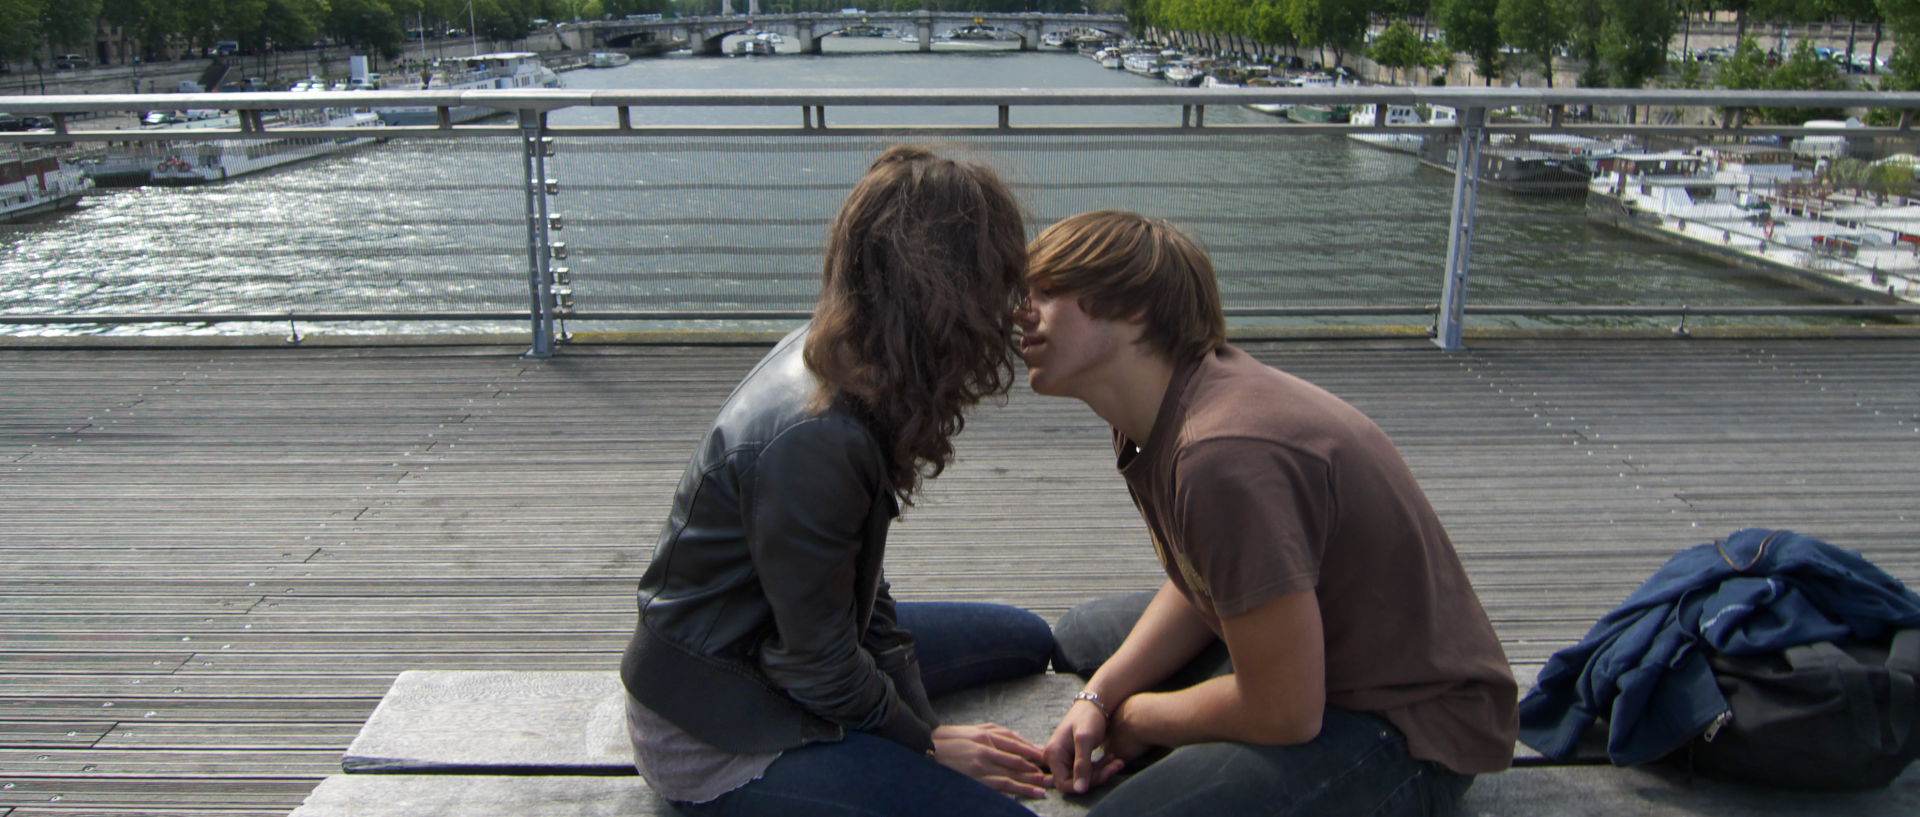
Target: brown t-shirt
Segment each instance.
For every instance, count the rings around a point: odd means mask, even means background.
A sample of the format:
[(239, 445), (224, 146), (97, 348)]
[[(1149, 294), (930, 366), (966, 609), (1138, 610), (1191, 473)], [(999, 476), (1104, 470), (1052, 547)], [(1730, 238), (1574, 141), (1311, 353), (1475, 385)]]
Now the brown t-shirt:
[(1235, 347), (1227, 347), (1176, 370), (1144, 450), (1115, 431), (1118, 466), (1146, 522), (1169, 578), (1213, 626), (1287, 594), (1315, 590), (1324, 630), (1327, 704), (1346, 709), (1379, 713), (1406, 734), (1412, 755), (1471, 775), (1509, 767), (1517, 728), (1516, 687), (1505, 655), (1445, 531), (1410, 470), (1384, 432), (1359, 410), (1311, 383), (1262, 364)]

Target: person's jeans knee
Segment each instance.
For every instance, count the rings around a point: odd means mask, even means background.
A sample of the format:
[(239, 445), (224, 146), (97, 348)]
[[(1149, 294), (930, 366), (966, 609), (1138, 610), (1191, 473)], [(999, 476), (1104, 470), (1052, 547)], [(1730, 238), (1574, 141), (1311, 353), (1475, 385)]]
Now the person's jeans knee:
[(691, 817), (1032, 817), (1032, 812), (1017, 801), (898, 743), (866, 733), (852, 732), (839, 741), (812, 744), (783, 752), (760, 778), (705, 803), (673, 802), (674, 808)]
[[(1097, 599), (1075, 607), (1062, 616), (1054, 629), (1055, 646), (1052, 663), (1057, 672), (1075, 674), (1087, 679), (1116, 652), (1158, 591), (1143, 591)], [(1189, 663), (1155, 689), (1161, 690), (1182, 689), (1232, 671), (1225, 643), (1215, 640)]]
[(1404, 735), (1377, 715), (1328, 708), (1319, 737), (1297, 746), (1266, 746), (1225, 742), (1185, 746), (1121, 783), (1094, 807), (1089, 817), (1182, 817), (1186, 815), (1265, 815), (1293, 817), (1448, 817), (1458, 813), (1460, 802), (1472, 778), (1408, 755)]
[(1052, 632), (1045, 620), (1028, 611), (1006, 605), (960, 602), (899, 602), (896, 607), (899, 625), (915, 637), (915, 652), (924, 686), (930, 698), (989, 684), (1037, 674), (1046, 670), (1054, 645)]

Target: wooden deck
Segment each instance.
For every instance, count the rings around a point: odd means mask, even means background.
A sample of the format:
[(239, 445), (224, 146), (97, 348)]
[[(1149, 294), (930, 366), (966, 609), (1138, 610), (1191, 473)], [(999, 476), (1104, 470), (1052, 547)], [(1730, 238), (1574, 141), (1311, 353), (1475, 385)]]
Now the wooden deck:
[[(284, 815), (327, 773), (398, 671), (412, 669), (612, 669), (633, 619), (631, 594), (678, 474), (713, 409), (763, 348), (584, 347), (543, 363), (499, 348), (0, 350), (0, 817), (176, 813)], [(1446, 354), (1421, 341), (1254, 344), (1255, 354), (1333, 389), (1378, 419), (1399, 443), (1440, 510), (1521, 674), (1576, 639), (1674, 551), (1747, 526), (1790, 527), (1860, 551), (1907, 583), (1920, 579), (1920, 339), (1739, 341), (1484, 341), (1468, 353)], [(1102, 426), (1082, 405), (1019, 392), (1002, 408), (980, 409), (961, 440), (962, 459), (895, 528), (889, 570), (902, 599), (993, 599), (1053, 615), (1092, 596), (1155, 585), (1159, 570), (1109, 460)]]

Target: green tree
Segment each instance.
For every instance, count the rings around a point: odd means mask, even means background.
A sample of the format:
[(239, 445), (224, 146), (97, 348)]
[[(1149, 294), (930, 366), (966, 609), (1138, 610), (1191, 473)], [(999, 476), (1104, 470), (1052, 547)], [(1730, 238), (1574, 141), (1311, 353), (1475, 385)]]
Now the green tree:
[[(1802, 39), (1796, 45), (1786, 60), (1769, 73), (1762, 87), (1771, 90), (1845, 90), (1845, 80), (1833, 62), (1816, 54), (1811, 39)], [(1797, 124), (1816, 119), (1840, 119), (1845, 113), (1837, 108), (1789, 108), (1764, 108), (1759, 112), (1769, 121), (1780, 124)]]
[(95, 31), (95, 24), (100, 15), (102, 0), (61, 0), (43, 4), (38, 28), (46, 44), (62, 50), (70, 49), (90, 51)]
[(384, 59), (393, 59), (400, 54), (405, 39), (401, 19), (385, 0), (330, 0), (329, 11), (324, 23), (325, 29), (335, 38), (367, 53), (376, 53)]
[(1610, 0), (1606, 22), (1602, 29), (1599, 44), (1599, 55), (1608, 63), (1609, 77), (1613, 85), (1624, 88), (1638, 88), (1664, 70), (1668, 44), (1675, 28), (1676, 14), (1665, 0)]
[(1563, 46), (1568, 38), (1568, 22), (1559, 12), (1557, 0), (1498, 0), (1496, 15), (1500, 36), (1503, 41), (1527, 54), (1540, 65), (1547, 87), (1553, 87), (1553, 59), (1555, 50)]
[(1606, 67), (1600, 56), (1600, 34), (1606, 21), (1606, 0), (1556, 0), (1567, 27), (1567, 44), (1571, 57), (1586, 64), (1578, 80), (1579, 84), (1588, 88), (1608, 85)]
[(1291, 34), (1301, 44), (1334, 51), (1335, 65), (1344, 51), (1353, 50), (1362, 42), (1369, 16), (1369, 4), (1360, 0), (1283, 0), (1284, 15)]
[(1723, 88), (1739, 90), (1746, 89), (1760, 89), (1765, 87), (1770, 70), (1766, 63), (1766, 55), (1753, 37), (1749, 36), (1739, 40), (1731, 57), (1720, 63), (1716, 75), (1716, 84)]
[(18, 60), (37, 59), (38, 47), (41, 41), (41, 20), (45, 12), (46, 0), (0, 0), (0, 60)]
[(1434, 0), (1435, 19), (1446, 32), (1446, 40), (1451, 49), (1470, 55), (1486, 84), (1491, 85), (1502, 73), (1502, 42), (1496, 13), (1498, 0)]
[(1393, 71), (1396, 81), (1402, 71), (1426, 65), (1429, 59), (1427, 44), (1405, 20), (1396, 20), (1378, 36), (1366, 51), (1366, 55), (1376, 63)]

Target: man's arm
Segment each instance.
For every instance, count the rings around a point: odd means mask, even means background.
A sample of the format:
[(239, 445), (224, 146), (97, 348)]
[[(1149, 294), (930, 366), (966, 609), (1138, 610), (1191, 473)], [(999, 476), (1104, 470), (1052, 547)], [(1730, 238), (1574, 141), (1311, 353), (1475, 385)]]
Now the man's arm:
[(1055, 780), (1068, 790), (1084, 793), (1118, 770), (1113, 763), (1096, 766), (1091, 759), (1092, 750), (1107, 741), (1107, 717), (1130, 697), (1163, 681), (1199, 654), (1216, 636), (1170, 581), (1163, 584), (1116, 653), (1097, 670), (1085, 689), (1098, 697), (1100, 705), (1077, 699), (1056, 729), (1047, 746), (1045, 755)]
[(1127, 758), (1151, 746), (1176, 746), (1223, 740), (1268, 745), (1293, 745), (1311, 740), (1319, 734), (1325, 703), (1324, 639), (1316, 594), (1309, 590), (1276, 598), (1220, 623), (1236, 672), (1175, 692), (1134, 694), (1111, 712), (1107, 750)]

